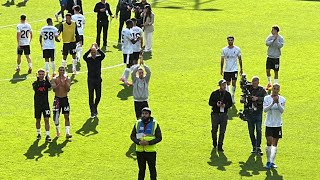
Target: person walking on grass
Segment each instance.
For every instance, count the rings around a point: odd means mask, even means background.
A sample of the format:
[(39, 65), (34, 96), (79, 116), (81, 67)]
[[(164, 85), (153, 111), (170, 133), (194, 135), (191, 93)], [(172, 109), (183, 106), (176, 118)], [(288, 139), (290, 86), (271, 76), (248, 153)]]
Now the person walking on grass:
[(48, 76), (45, 76), (45, 72), (43, 69), (39, 69), (37, 75), (37, 80), (33, 82), (32, 87), (33, 85), (33, 90), (35, 91), (34, 98), (34, 115), (36, 120), (37, 140), (41, 140), (41, 123), (40, 125), (41, 119), (41, 115), (43, 115), (45, 124), (46, 136), (46, 140), (47, 142), (51, 142), (50, 133), (50, 124), (49, 126), (50, 110), (48, 96), (48, 92), (51, 87)]
[(284, 111), (286, 100), (284, 97), (279, 95), (280, 89), (280, 85), (276, 83), (272, 85), (272, 94), (267, 96), (265, 96), (263, 104), (263, 109), (266, 114), (265, 124), (266, 128), (265, 134), (267, 142), (266, 151), (267, 160), (266, 167), (268, 169), (273, 168), (277, 168), (276, 163), (275, 165), (275, 160), (278, 147), (278, 140), (283, 137), (282, 136), (282, 115)]

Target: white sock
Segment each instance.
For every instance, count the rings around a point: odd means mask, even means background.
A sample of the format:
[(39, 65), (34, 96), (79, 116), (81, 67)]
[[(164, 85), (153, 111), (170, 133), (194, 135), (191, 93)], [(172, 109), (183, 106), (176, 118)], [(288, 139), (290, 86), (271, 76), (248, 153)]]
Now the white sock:
[(49, 62), (45, 62), (45, 70), (48, 74), (49, 72)]
[(17, 67), (20, 68), (21, 66), (21, 64), (18, 64)]
[(75, 71), (76, 71), (77, 59), (73, 59), (72, 64), (72, 70)]
[(124, 75), (126, 80), (128, 80), (129, 76), (130, 76), (130, 72), (131, 72), (130, 68), (126, 68), (125, 70), (125, 74)]
[(236, 86), (232, 86), (232, 94), (234, 97), (235, 94)]
[(32, 68), (32, 63), (28, 63), (29, 68)]
[(80, 45), (78, 48), (78, 55), (79, 61), (81, 59), (82, 55), (82, 47)]
[(60, 125), (56, 126), (56, 132), (60, 133), (60, 126), (58, 126)]
[(65, 129), (66, 127), (66, 134), (70, 134), (70, 126), (66, 126)]
[(46, 136), (50, 136), (50, 131), (46, 131)]
[(266, 146), (266, 152), (267, 162), (270, 162), (271, 146)]
[(66, 67), (66, 60), (62, 59), (62, 66), (65, 67)]
[(226, 87), (226, 91), (230, 92), (230, 85), (227, 85)]
[(274, 83), (279, 83), (278, 80), (279, 79), (274, 79)]
[(272, 84), (271, 77), (272, 76), (267, 76), (268, 84)]
[(51, 67), (53, 72), (55, 72), (55, 62), (53, 61), (51, 61)]
[(277, 146), (271, 146), (270, 160), (271, 163), (274, 163), (276, 156), (277, 150)]
[(40, 135), (41, 134), (41, 130), (39, 129), (37, 129), (37, 134)]

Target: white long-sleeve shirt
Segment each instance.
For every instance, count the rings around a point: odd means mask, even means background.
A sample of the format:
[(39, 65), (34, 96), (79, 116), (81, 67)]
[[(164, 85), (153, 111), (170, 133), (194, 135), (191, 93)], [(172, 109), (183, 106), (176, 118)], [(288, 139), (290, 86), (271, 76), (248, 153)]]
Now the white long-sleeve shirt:
[(286, 102), (285, 98), (279, 95), (279, 103), (277, 103), (273, 104), (273, 99), (271, 95), (269, 95), (264, 97), (263, 108), (264, 112), (266, 113), (265, 126), (270, 127), (281, 127), (282, 125), (282, 113), (284, 112), (285, 102)]

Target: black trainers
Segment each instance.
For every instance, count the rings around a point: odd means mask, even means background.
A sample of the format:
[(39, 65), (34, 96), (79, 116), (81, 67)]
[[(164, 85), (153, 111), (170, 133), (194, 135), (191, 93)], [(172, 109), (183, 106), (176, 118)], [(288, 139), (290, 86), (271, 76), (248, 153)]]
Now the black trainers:
[(257, 148), (257, 154), (261, 155), (262, 157), (263, 153), (262, 151), (261, 148)]
[(66, 139), (68, 139), (72, 138), (72, 135), (70, 134), (66, 134)]
[(214, 141), (213, 143), (213, 147), (216, 148), (217, 146), (217, 142)]
[(38, 140), (42, 139), (41, 138), (41, 135), (39, 133), (36, 138)]
[(51, 142), (51, 138), (48, 134), (46, 137), (46, 141), (49, 142)]
[(218, 151), (223, 152), (224, 151), (221, 144), (218, 144)]
[(254, 146), (251, 152), (253, 154), (257, 152), (256, 150), (256, 146), (255, 148)]

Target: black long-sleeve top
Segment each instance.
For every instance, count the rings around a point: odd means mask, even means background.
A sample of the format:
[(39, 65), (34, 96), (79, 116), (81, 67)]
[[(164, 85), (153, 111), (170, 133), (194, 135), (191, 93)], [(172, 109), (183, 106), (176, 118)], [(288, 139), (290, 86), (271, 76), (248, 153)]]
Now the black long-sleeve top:
[(34, 97), (34, 105), (43, 105), (47, 103), (48, 103), (48, 92), (51, 87), (51, 85), (48, 79), (46, 78), (45, 80), (39, 81), (41, 80), (34, 81), (32, 85), (35, 92)]
[(232, 101), (231, 94), (227, 91), (223, 91), (217, 90), (213, 92), (212, 93), (209, 100), (209, 105), (212, 106), (212, 111), (215, 113), (220, 113), (220, 107), (217, 106), (217, 102), (220, 101), (222, 101), (225, 105), (224, 109), (224, 113), (228, 113), (227, 112), (230, 107), (232, 107)]
[(77, 0), (77, 4), (74, 3), (74, 0), (67, 0), (66, 9), (68, 12), (69, 14), (70, 12), (73, 16), (74, 12), (73, 8), (75, 5), (79, 5), (80, 7), (80, 13), (83, 14), (82, 1), (83, 0)]
[(97, 54), (95, 58), (94, 58), (90, 56), (89, 55), (91, 51), (90, 49), (83, 55), (83, 59), (86, 61), (87, 65), (88, 73), (88, 78), (91, 79), (101, 79), (101, 62), (105, 57), (105, 53), (99, 49), (97, 49), (97, 51), (100, 55)]
[[(261, 86), (256, 87), (258, 88), (251, 88), (250, 91), (252, 96), (254, 96), (258, 97), (258, 100), (254, 102), (252, 102), (253, 103), (256, 108), (257, 106), (257, 110), (262, 111), (263, 109), (263, 104), (264, 98), (267, 94), (267, 93), (263, 87)], [(250, 105), (251, 101), (250, 101), (249, 100), (250, 104), (249, 102), (249, 106), (251, 106), (251, 103)]]
[(120, 16), (125, 15), (125, 16), (131, 14), (131, 10), (130, 10), (127, 8), (128, 6), (132, 8), (133, 7), (132, 2), (131, 0), (119, 0), (116, 8), (116, 14), (117, 16), (120, 11)]
[(97, 12), (97, 20), (100, 21), (108, 21), (108, 17), (106, 13), (107, 12), (100, 12), (100, 9), (105, 9), (111, 17), (113, 15), (110, 9), (110, 6), (106, 1), (104, 5), (102, 2), (100, 2), (96, 4), (94, 8), (94, 12)]
[[(162, 139), (162, 135), (161, 130), (159, 124), (157, 124), (157, 126), (155, 130), (155, 139), (154, 139), (150, 141), (149, 140), (149, 145), (153, 145), (159, 143)], [(137, 131), (136, 130), (136, 125), (134, 125), (132, 132), (130, 138), (131, 136), (131, 139), (135, 144), (139, 145), (141, 144), (139, 144), (140, 140), (136, 138)], [(153, 122), (153, 118), (151, 116), (151, 119), (149, 121), (145, 122), (144, 121), (145, 125), (145, 127), (148, 123), (152, 123)]]

